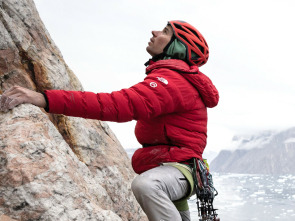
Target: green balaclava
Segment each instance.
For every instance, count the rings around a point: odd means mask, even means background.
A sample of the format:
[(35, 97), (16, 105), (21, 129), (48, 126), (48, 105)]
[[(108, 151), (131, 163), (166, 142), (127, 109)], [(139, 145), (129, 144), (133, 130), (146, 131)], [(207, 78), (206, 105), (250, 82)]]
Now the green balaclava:
[(165, 53), (163, 58), (164, 60), (171, 59), (175, 59), (186, 60), (186, 48), (184, 44), (179, 40), (177, 38), (173, 38), (175, 39), (169, 44), (167, 50), (165, 47)]

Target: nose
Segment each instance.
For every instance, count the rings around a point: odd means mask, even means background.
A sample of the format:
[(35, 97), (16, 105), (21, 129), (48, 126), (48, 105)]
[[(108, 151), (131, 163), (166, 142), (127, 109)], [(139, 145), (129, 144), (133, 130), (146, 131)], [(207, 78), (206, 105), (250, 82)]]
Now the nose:
[(155, 38), (159, 33), (159, 31), (152, 31), (152, 34)]

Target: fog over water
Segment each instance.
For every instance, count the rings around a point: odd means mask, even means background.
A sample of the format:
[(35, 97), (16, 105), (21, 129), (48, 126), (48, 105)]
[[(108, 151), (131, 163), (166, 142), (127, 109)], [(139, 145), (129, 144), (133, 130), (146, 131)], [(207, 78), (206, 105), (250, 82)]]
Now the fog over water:
[[(279, 176), (265, 175), (230, 174), (220, 174), (214, 173), (213, 175), (214, 185), (219, 193), (214, 202), (214, 207), (218, 209), (218, 213), (221, 221), (267, 221), (277, 220), (284, 221), (291, 221), (295, 220), (295, 175), (283, 175)], [(195, 204), (195, 200), (190, 200), (189, 204), (191, 212), (192, 220), (198, 220), (197, 213), (197, 205)]]

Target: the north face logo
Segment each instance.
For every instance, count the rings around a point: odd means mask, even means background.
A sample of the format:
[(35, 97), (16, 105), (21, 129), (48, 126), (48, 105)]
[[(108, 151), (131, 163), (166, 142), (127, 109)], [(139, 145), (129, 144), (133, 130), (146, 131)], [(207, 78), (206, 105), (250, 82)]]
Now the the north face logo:
[(157, 79), (167, 85), (168, 84), (168, 80), (164, 79), (166, 78), (161, 77), (157, 77)]
[(153, 82), (152, 83), (151, 81), (150, 86), (154, 88), (157, 87), (157, 83)]

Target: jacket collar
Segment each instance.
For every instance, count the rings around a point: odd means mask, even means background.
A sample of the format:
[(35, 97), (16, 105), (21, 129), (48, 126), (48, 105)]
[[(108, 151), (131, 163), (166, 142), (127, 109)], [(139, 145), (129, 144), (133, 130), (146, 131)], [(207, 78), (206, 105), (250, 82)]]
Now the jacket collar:
[(169, 59), (167, 60), (160, 60), (155, 62), (151, 60), (150, 59), (149, 65), (146, 69), (146, 73), (147, 75), (153, 70), (161, 68), (166, 68), (180, 72), (185, 73), (192, 74), (196, 74), (199, 72), (199, 68), (196, 65), (190, 66), (185, 62), (181, 60), (177, 59)]

